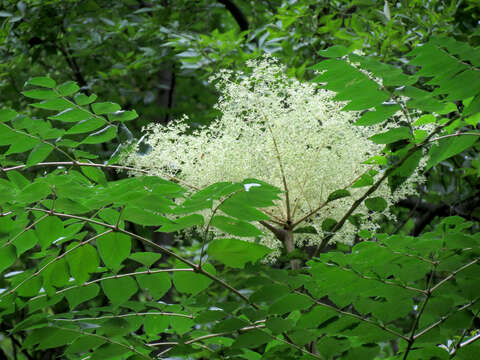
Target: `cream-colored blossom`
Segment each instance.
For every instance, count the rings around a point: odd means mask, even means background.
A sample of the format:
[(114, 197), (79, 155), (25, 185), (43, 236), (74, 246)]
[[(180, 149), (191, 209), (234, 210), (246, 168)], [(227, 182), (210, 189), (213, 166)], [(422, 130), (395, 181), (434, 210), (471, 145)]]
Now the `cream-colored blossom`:
[[(333, 201), (296, 226), (312, 225), (320, 235), (296, 235), (295, 241), (298, 245), (319, 243), (322, 233), (321, 224), (325, 218), (340, 219), (356, 199), (364, 193), (367, 188), (350, 188), (353, 182), (368, 170), (377, 170), (380, 177), (382, 170), (379, 166), (363, 164), (368, 158), (381, 153), (383, 147), (372, 142), (368, 138), (380, 129), (353, 126), (360, 114), (341, 110), (345, 103), (332, 101), (334, 93), (318, 88), (314, 85), (286, 77), (284, 68), (270, 56), (246, 63), (250, 73), (222, 71), (212, 79), (222, 95), (215, 107), (223, 114), (208, 127), (188, 133), (184, 120), (173, 122), (166, 126), (148, 125), (143, 142), (149, 145), (150, 151), (144, 155), (133, 150), (125, 159), (128, 164), (158, 176), (174, 176), (199, 188), (221, 181), (241, 181), (247, 178), (256, 178), (276, 186), (284, 191), (282, 200), (266, 211), (276, 222), (294, 224), (325, 203), (329, 194), (338, 189), (348, 188), (352, 196)], [(382, 196), (391, 204), (398, 199), (414, 192), (414, 182), (419, 176), (412, 178), (401, 187), (396, 194), (392, 194), (387, 184), (383, 183), (373, 196)], [(347, 244), (352, 242), (355, 229), (349, 222), (333, 239)], [(281, 242), (266, 230), (263, 244), (277, 249)], [(370, 215), (364, 226), (371, 229), (375, 228), (375, 219)], [(368, 213), (362, 204), (356, 212)], [(286, 198), (288, 189), (289, 204)]]

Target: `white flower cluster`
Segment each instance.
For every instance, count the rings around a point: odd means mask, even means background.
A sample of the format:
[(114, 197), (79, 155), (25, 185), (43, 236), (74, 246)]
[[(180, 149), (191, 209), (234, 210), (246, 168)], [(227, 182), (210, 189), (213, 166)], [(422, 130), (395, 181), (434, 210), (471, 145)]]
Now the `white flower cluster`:
[[(143, 142), (150, 146), (150, 152), (143, 154), (133, 151), (125, 158), (128, 164), (158, 176), (174, 176), (199, 188), (221, 181), (242, 181), (247, 178), (256, 178), (278, 187), (284, 191), (284, 198), (273, 207), (265, 210), (277, 223), (292, 224), (302, 219), (326, 201), (329, 194), (338, 189), (348, 188), (352, 196), (333, 201), (301, 223), (297, 227), (313, 226), (320, 235), (296, 235), (295, 242), (299, 245), (319, 243), (322, 235), (321, 223), (327, 218), (340, 219), (354, 202), (365, 192), (367, 188), (350, 188), (353, 182), (368, 170), (375, 169), (381, 174), (380, 166), (363, 163), (369, 158), (380, 153), (383, 147), (372, 142), (368, 138), (380, 129), (359, 127), (352, 124), (360, 114), (341, 110), (345, 104), (331, 100), (335, 93), (316, 88), (314, 84), (300, 82), (285, 75), (285, 70), (273, 57), (247, 62), (249, 74), (222, 70), (213, 80), (222, 95), (215, 107), (223, 114), (207, 128), (189, 133), (184, 121), (171, 122), (168, 126), (152, 125), (148, 127)], [(389, 204), (408, 194), (414, 193), (414, 181), (418, 180), (418, 176), (413, 176), (396, 194), (392, 194), (386, 182), (372, 196), (383, 196)], [(350, 243), (356, 228), (348, 222), (335, 237), (335, 241)], [(266, 230), (263, 243), (272, 248), (278, 248), (282, 244)], [(363, 226), (371, 229), (375, 227), (374, 220), (370, 217)], [(368, 212), (363, 204), (357, 212)]]

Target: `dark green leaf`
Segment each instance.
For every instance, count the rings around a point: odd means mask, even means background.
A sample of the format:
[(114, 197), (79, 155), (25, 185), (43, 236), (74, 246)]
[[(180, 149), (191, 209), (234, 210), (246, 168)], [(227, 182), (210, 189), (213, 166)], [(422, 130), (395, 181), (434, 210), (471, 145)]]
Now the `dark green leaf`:
[(329, 232), (336, 226), (337, 222), (336, 220), (330, 218), (326, 218), (322, 223), (322, 230), (325, 232)]
[(331, 193), (328, 197), (327, 202), (329, 202), (342, 198), (350, 196), (350, 192), (346, 190), (340, 189), (342, 190), (337, 190)]
[(374, 198), (369, 198), (365, 200), (365, 204), (368, 209), (374, 211), (381, 212), (385, 210), (387, 208), (388, 204), (386, 200), (381, 197), (372, 197)]

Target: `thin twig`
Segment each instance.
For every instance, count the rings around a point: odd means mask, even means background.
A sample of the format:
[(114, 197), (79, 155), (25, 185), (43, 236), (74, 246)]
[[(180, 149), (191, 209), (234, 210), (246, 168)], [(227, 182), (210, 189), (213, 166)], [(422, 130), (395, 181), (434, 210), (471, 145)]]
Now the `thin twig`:
[(375, 192), (380, 185), (397, 169), (407, 161), (411, 156), (429, 143), (430, 139), (447, 126), (454, 122), (458, 118), (452, 118), (444, 124), (438, 127), (430, 134), (421, 143), (413, 145), (399, 161), (387, 169), (381, 177), (358, 199), (354, 202), (350, 208), (331, 230), (329, 234), (324, 237), (314, 253), (313, 256), (318, 256), (340, 228), (342, 228), (345, 223), (350, 216), (371, 194)]
[(477, 258), (455, 270), (449, 275), (443, 279), (434, 286), (432, 287), (430, 291), (433, 292), (445, 283), (454, 277), (458, 273), (479, 262), (480, 260), (480, 258)]
[(415, 335), (420, 319), (432, 295), (431, 287), (435, 274), (436, 266), (434, 266), (430, 275), (427, 286), (425, 299), (421, 307), (416, 316), (412, 325), (410, 335), (408, 341), (407, 347), (404, 353), (403, 360), (406, 360), (415, 340), (416, 340)]
[(453, 315), (466, 309), (472, 306), (477, 303), (480, 299), (480, 297), (478, 297), (473, 300), (454, 311), (453, 311), (446, 315), (441, 317), (440, 320), (439, 320), (425, 328), (416, 334), (414, 337), (415, 340), (431, 330), (436, 327), (440, 325)]
[[(192, 272), (195, 270), (191, 268), (181, 268), (179, 269), (166, 269), (148, 270), (136, 272), (122, 274), (118, 274), (97, 279), (85, 282), (81, 284), (72, 286), (56, 291), (52, 296), (58, 295), (60, 294), (76, 288), (85, 287), (95, 283), (101, 282), (106, 280), (115, 279), (131, 276), (144, 275), (160, 273), (165, 272)], [(43, 294), (29, 299), (28, 301), (31, 301), (47, 296), (47, 294)]]
[[(5, 292), (0, 295), (0, 299), (15, 292), (16, 290), (28, 281), (37, 276), (53, 263), (58, 261), (70, 253), (82, 246), (92, 241), (113, 231), (110, 229), (94, 236), (87, 240), (81, 242), (66, 251), (60, 255), (51, 260), (47, 263), (41, 268), (28, 277), (23, 280), (19, 283), (13, 288)], [(51, 210), (46, 212), (52, 214)]]
[(51, 320), (56, 321), (72, 322), (93, 321), (97, 321), (107, 319), (118, 318), (122, 318), (136, 316), (145, 316), (156, 315), (167, 316), (180, 317), (192, 319), (195, 317), (192, 315), (176, 313), (166, 312), (141, 312), (139, 313), (132, 313), (116, 315), (105, 315), (97, 317), (75, 318), (55, 318)]

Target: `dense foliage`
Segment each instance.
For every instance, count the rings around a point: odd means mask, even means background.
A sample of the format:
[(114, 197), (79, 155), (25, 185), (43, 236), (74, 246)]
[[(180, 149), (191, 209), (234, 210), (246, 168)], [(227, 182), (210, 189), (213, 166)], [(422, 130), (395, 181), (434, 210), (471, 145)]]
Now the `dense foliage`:
[[(216, 359), (472, 359), (480, 352), (479, 333), (480, 294), (476, 282), (480, 275), (479, 188), (480, 53), (478, 49), (478, 13), (473, 2), (388, 2), (234, 1), (32, 1), (6, 2), (0, 12), (3, 21), (0, 31), (0, 90), (0, 356), (15, 359), (120, 359), (181, 358)], [(288, 197), (287, 179), (295, 177), (296, 167), (282, 169), (282, 151), (272, 163), (282, 180), (270, 185), (254, 173), (244, 179), (220, 178), (191, 186), (179, 170), (162, 177), (143, 166), (132, 169), (123, 155), (145, 124), (154, 122), (157, 129), (186, 112), (190, 119), (183, 128), (185, 138), (200, 136), (195, 129), (220, 115), (213, 107), (217, 92), (205, 79), (226, 67), (247, 71), (246, 61), (270, 51), (286, 66), (287, 74), (310, 83), (290, 83), (327, 90), (346, 112), (356, 111), (347, 126), (369, 135), (379, 152), (366, 161), (358, 178), (332, 188), (319, 200), (313, 190), (304, 197), (319, 205), (311, 214), (321, 214), (323, 206), (349, 205), (323, 219), (319, 227), (290, 223), (290, 209), (283, 223), (271, 211)], [(392, 204), (385, 190), (395, 191), (411, 180), (414, 173), (426, 178), (414, 195)], [(272, 262), (272, 249), (262, 244), (270, 230), (282, 244)], [(352, 229), (354, 242), (338, 240), (347, 224)], [(375, 217), (379, 223), (376, 233), (361, 227)], [(293, 244), (294, 237), (317, 237), (315, 242)], [(388, 205), (396, 220), (381, 218)], [(298, 112), (297, 127), (307, 124)], [(224, 115), (232, 104), (227, 102), (221, 110)], [(309, 162), (299, 154), (298, 162)]]

